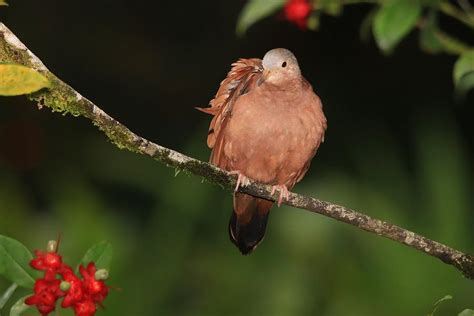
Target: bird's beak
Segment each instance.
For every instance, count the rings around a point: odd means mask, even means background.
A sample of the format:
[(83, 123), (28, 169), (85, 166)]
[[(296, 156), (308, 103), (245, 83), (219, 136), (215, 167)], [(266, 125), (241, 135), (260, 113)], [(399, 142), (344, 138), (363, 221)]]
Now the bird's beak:
[(258, 81), (258, 86), (259, 86), (268, 78), (270, 74), (270, 70), (264, 69), (262, 75)]

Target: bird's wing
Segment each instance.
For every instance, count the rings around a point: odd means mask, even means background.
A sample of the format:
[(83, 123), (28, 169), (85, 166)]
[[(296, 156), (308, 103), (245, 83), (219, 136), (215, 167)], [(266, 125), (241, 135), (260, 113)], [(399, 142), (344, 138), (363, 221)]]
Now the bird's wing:
[(210, 107), (196, 109), (214, 116), (210, 124), (207, 141), (208, 146), (213, 149), (211, 156), (211, 162), (219, 166), (219, 157), (222, 152), (222, 139), (221, 132), (224, 128), (227, 120), (231, 115), (233, 106), (238, 98), (252, 89), (257, 83), (263, 72), (262, 61), (256, 58), (251, 59), (240, 59), (236, 62), (232, 64), (232, 67), (227, 76), (221, 83), (219, 88), (214, 98), (210, 102)]

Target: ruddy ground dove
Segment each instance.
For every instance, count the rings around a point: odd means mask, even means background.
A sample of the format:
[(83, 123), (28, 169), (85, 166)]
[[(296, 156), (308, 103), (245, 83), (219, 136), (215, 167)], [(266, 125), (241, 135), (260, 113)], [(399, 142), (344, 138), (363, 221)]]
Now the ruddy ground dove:
[(213, 116), (208, 133), (207, 144), (212, 150), (209, 162), (239, 176), (233, 199), (233, 210), (229, 225), (229, 234), (232, 242), (238, 247), (242, 254), (249, 254), (254, 250), (264, 237), (270, 209), (274, 202), (238, 192), (239, 186), (246, 185), (249, 178), (259, 182), (272, 185), (274, 190), (279, 192), (278, 206), (288, 195), (288, 191), (303, 178), (319, 146), (324, 140), (324, 136), (327, 125), (321, 102), (309, 83), (303, 78), (296, 58), (288, 49), (278, 48), (267, 52), (262, 59), (240, 59), (232, 65), (231, 70), (221, 84), (214, 99), (210, 100), (210, 107), (198, 109)]

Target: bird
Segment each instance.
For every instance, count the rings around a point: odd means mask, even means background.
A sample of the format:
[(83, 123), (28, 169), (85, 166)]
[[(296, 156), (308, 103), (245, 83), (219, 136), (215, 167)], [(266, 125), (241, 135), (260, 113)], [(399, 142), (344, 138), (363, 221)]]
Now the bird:
[(268, 51), (263, 58), (241, 58), (234, 62), (226, 77), (221, 83), (215, 96), (209, 103), (209, 107), (198, 107), (197, 109), (213, 116), (208, 130), (207, 145), (211, 150), (210, 163), (237, 176), (237, 183), (233, 195), (233, 209), (228, 227), (230, 239), (244, 256), (252, 253), (264, 238), (269, 214), (274, 202), (239, 192), (238, 189), (249, 184), (249, 179), (272, 186), (272, 195), (278, 191), (279, 196), (276, 202), (278, 206), (289, 197), (289, 192), (305, 175), (324, 137), (328, 122), (323, 112), (322, 103), (309, 82), (303, 77), (296, 57), (289, 49), (277, 48)]

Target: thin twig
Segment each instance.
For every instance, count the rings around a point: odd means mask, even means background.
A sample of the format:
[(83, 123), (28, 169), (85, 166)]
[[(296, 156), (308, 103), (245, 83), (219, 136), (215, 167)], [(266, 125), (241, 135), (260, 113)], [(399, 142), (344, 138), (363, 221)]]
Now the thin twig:
[(11, 297), (17, 288), (19, 286), (15, 283), (12, 283), (2, 295), (0, 298), (0, 311), (2, 310), (5, 305)]
[[(126, 127), (111, 117), (94, 104), (58, 78), (48, 70), (38, 58), (28, 50), (14, 34), (4, 25), (0, 22), (0, 62), (18, 63), (36, 69), (48, 77), (52, 84), (50, 89), (36, 93), (30, 97), (39, 103), (40, 107), (46, 106), (55, 111), (68, 112), (74, 115), (81, 115), (88, 118), (105, 133), (116, 146), (141, 154), (148, 156), (171, 167), (204, 177), (207, 181), (217, 184), (230, 191), (234, 188), (236, 181), (235, 177), (227, 172), (205, 162), (200, 161), (154, 143), (135, 134)], [(338, 205), (311, 197), (291, 193), (285, 204), (329, 217), (378, 235), (398, 242), (437, 258), (445, 263), (453, 266), (470, 279), (474, 279), (474, 257), (390, 223), (375, 219), (346, 207)], [(271, 191), (271, 186), (251, 181), (250, 185), (239, 188), (241, 192), (274, 201), (277, 197), (278, 193), (272, 196)]]
[(439, 4), (439, 10), (445, 14), (463, 23), (467, 26), (471, 28), (474, 28), (474, 21), (461, 10), (460, 10), (455, 6), (447, 1), (444, 1)]
[(459, 0), (457, 1), (459, 5), (467, 15), (472, 15), (473, 11), (473, 7), (469, 2), (468, 0)]

